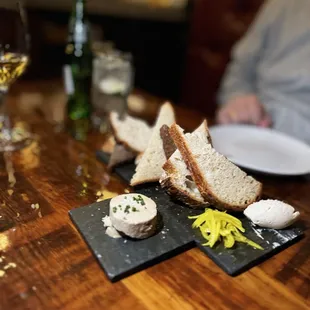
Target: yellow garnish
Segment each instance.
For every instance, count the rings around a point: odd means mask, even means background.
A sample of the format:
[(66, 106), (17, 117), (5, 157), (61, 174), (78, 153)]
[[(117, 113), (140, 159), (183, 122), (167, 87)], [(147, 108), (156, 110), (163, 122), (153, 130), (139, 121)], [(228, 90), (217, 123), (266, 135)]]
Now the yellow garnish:
[(223, 241), (225, 248), (232, 248), (236, 242), (240, 242), (245, 243), (257, 249), (264, 250), (261, 246), (243, 236), (242, 234), (245, 230), (242, 225), (242, 222), (238, 219), (224, 212), (216, 210), (209, 209), (205, 209), (205, 212), (197, 216), (189, 216), (189, 219), (193, 219), (195, 220), (192, 225), (193, 228), (199, 228), (202, 235), (207, 241), (203, 246), (208, 246), (212, 248), (218, 241)]

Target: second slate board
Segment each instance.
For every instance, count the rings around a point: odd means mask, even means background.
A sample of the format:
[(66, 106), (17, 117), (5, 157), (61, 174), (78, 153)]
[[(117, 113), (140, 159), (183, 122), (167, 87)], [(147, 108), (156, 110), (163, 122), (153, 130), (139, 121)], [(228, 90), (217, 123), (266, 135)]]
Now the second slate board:
[[(108, 213), (108, 200), (70, 211), (70, 215), (73, 221), (110, 279), (115, 281), (155, 263), (159, 262), (191, 247), (194, 243), (228, 274), (234, 276), (256, 265), (295, 242), (303, 235), (302, 229), (295, 227), (278, 231), (271, 229), (258, 229), (253, 227), (248, 219), (241, 215), (240, 218), (246, 230), (245, 236), (262, 246), (264, 250), (257, 250), (245, 244), (239, 243), (231, 249), (225, 249), (221, 243), (212, 249), (201, 245), (205, 242), (198, 230), (191, 229), (192, 220), (187, 219), (189, 215), (201, 213), (201, 211), (193, 210), (173, 201), (157, 184), (151, 184), (135, 189), (135, 192), (143, 194), (151, 198), (157, 203), (159, 211), (163, 219), (164, 226), (159, 233), (147, 239), (140, 241), (118, 239), (117, 241), (104, 234), (105, 230), (101, 221), (102, 217)], [(116, 168), (116, 173), (128, 182), (134, 172), (134, 164), (130, 163)], [(101, 152), (97, 152), (98, 157), (106, 163), (109, 157)]]

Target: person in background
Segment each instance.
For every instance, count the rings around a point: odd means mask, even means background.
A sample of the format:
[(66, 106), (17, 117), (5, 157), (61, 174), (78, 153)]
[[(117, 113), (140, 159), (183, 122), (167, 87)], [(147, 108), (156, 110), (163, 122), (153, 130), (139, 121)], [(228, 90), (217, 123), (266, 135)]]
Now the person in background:
[(244, 123), (265, 127), (271, 127), (293, 136), (310, 144), (310, 0), (268, 0), (261, 8), (256, 18), (243, 38), (233, 48), (231, 62), (228, 67), (221, 84), (218, 96), (220, 106), (216, 116), (219, 124)]

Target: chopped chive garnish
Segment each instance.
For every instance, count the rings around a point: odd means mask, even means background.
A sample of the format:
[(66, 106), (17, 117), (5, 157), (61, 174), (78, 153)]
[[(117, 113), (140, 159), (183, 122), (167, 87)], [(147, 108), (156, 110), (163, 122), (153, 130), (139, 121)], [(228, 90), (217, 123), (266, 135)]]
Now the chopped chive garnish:
[(137, 195), (139, 196), (133, 198), (133, 200), (142, 205), (142, 206), (146, 204), (145, 203), (141, 195)]

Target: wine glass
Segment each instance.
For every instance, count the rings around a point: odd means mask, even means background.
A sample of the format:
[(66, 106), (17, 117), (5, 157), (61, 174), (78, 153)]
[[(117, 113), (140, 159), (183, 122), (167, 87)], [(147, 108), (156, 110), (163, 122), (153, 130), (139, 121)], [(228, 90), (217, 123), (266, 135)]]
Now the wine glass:
[(6, 100), (5, 99), (10, 87), (25, 71), (29, 62), (29, 48), (30, 38), (27, 29), (27, 23), (25, 11), (22, 3), (18, 1), (7, 0), (0, 3), (0, 152), (9, 151), (14, 151), (20, 149), (29, 144), (30, 134), (21, 128), (14, 126), (13, 121), (10, 115)]

